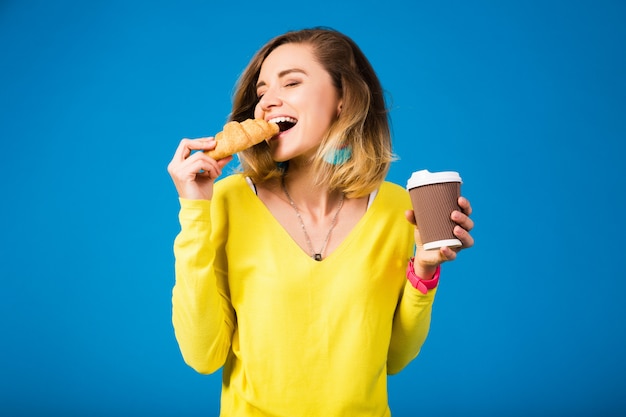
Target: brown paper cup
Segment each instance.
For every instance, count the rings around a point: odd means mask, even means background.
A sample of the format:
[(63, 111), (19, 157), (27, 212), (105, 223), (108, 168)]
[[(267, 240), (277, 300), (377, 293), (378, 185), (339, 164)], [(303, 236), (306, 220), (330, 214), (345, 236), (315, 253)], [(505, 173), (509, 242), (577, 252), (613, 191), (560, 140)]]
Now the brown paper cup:
[(407, 189), (410, 194), (417, 224), (424, 249), (429, 250), (440, 248), (444, 246), (454, 247), (463, 245), (452, 233), (456, 223), (449, 218), (453, 210), (459, 210), (458, 201), (460, 194), (461, 178), (457, 172), (449, 171), (432, 173), (426, 170), (421, 170), (413, 173), (407, 183)]

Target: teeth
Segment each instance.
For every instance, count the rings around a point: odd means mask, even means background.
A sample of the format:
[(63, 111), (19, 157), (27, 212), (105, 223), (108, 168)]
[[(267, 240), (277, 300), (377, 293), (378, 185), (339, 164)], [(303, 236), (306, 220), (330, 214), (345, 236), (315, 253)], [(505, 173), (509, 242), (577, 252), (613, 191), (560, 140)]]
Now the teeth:
[(284, 117), (277, 117), (269, 120), (269, 122), (274, 123), (288, 122), (293, 124), (297, 123), (297, 119), (295, 119), (291, 117), (286, 117), (282, 116)]

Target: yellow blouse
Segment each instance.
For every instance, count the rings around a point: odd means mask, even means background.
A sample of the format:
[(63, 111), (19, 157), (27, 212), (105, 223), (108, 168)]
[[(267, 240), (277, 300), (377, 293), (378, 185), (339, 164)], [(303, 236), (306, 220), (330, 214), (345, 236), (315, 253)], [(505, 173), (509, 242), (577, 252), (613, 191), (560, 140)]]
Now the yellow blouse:
[(387, 395), (387, 374), (397, 373), (417, 355), (428, 333), (435, 289), (423, 295), (409, 284), (405, 275), (407, 263), (414, 251), (413, 228), (404, 218), (404, 210), (412, 208), (408, 193), (400, 186), (387, 182), (383, 183), (371, 206), (340, 246), (321, 262), (315, 261), (296, 244), (258, 198), (241, 175), (233, 175), (216, 182), (212, 201), (181, 199), (180, 221), (181, 231), (174, 242), (176, 281), (173, 291), (173, 323), (176, 336), (185, 362), (200, 373), (211, 373), (224, 366), (221, 405), (221, 416), (390, 416)]

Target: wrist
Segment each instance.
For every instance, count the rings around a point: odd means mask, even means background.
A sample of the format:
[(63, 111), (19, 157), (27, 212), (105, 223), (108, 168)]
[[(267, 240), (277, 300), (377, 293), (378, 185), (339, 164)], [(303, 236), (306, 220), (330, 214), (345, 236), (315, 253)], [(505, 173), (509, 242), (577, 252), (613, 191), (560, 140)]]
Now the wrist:
[[(417, 289), (425, 295), (429, 289), (434, 289), (438, 284), (440, 273), (440, 265), (430, 269), (430, 271), (426, 271), (425, 268), (418, 267), (418, 271), (415, 270), (414, 259), (412, 257), (409, 261), (406, 272), (407, 278), (413, 287)], [(417, 275), (419, 271), (421, 275)]]
[(419, 277), (424, 280), (431, 280), (440, 268), (440, 265), (430, 266), (423, 266), (415, 261), (415, 258), (409, 261), (411, 262), (414, 273)]

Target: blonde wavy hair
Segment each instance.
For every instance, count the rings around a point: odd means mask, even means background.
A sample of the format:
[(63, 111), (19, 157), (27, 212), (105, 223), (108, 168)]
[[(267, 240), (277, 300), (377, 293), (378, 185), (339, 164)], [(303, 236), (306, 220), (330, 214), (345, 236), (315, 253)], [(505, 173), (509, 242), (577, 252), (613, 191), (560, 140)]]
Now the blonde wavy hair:
[[(292, 43), (310, 45), (318, 62), (328, 71), (342, 101), (342, 110), (328, 131), (312, 161), (317, 184), (327, 184), (331, 190), (342, 190), (350, 199), (366, 196), (381, 185), (394, 158), (392, 150), (388, 114), (381, 84), (369, 61), (353, 40), (338, 31), (326, 28), (313, 28), (288, 32), (272, 39), (256, 53), (240, 77), (235, 88), (232, 111), (229, 120), (240, 121), (254, 117), (254, 110), (258, 101), (256, 85), (263, 62), (272, 51), (282, 45)], [(239, 154), (242, 173), (258, 184), (282, 176), (285, 168), (277, 164), (272, 158), (267, 143), (261, 143)], [(343, 163), (333, 164), (325, 161), (324, 156), (347, 146), (351, 148), (351, 157)]]

